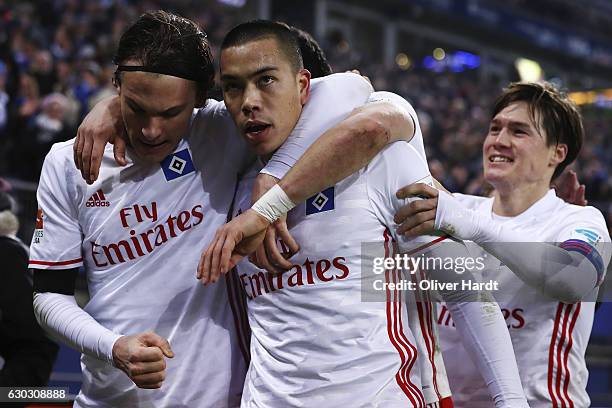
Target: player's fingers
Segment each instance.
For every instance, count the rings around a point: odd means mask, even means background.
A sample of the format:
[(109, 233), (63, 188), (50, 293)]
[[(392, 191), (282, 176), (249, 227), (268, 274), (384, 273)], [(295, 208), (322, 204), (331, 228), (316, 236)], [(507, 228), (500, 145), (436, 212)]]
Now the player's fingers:
[(290, 258), (298, 252), (300, 248), (299, 244), (297, 242), (289, 232), (285, 221), (284, 223), (279, 223), (276, 229), (277, 233), (280, 238), (288, 248), (289, 252), (286, 257), (287, 259)]
[(407, 237), (415, 237), (421, 235), (426, 235), (430, 233), (434, 230), (434, 222), (432, 221), (428, 221), (413, 228), (404, 232), (405, 233), (401, 234)]
[(75, 162), (78, 169), (82, 171), (82, 156), (83, 146), (84, 140), (83, 131), (79, 130), (77, 133), (78, 136), (76, 141), (75, 154)]
[(437, 199), (433, 199), (415, 200), (399, 208), (394, 217), (394, 222), (398, 224), (402, 223), (406, 219), (413, 216), (418, 213), (423, 211), (427, 211), (433, 209), (437, 207)]
[(163, 372), (150, 373), (137, 376), (133, 378), (134, 383), (141, 388), (145, 388), (149, 389), (160, 388), (162, 384), (166, 377), (165, 371), (161, 371)]
[(276, 274), (282, 273), (282, 271), (274, 266), (267, 257), (267, 253), (263, 244), (258, 247), (257, 253), (258, 267), (262, 269), (266, 270), (271, 273)]
[(230, 232), (226, 238), (221, 250), (221, 255), (219, 272), (224, 274), (228, 272), (230, 268), (230, 261), (235, 248), (235, 240)]
[(577, 197), (578, 197), (578, 193), (580, 186), (581, 185), (575, 185), (577, 186), (572, 185), (569, 191), (569, 195), (567, 197), (567, 201), (570, 203), (576, 203)]
[(93, 143), (92, 148), (90, 169), (89, 178), (92, 182), (93, 181), (97, 180), (106, 144), (102, 140), (96, 139)]
[(173, 357), (173, 353), (171, 349), (170, 345), (167, 339), (161, 336), (154, 332), (144, 332), (139, 338), (142, 344), (151, 347), (151, 346), (156, 347), (165, 355), (168, 357)]
[(438, 190), (423, 183), (416, 183), (400, 188), (396, 193), (397, 198), (402, 199), (410, 197), (416, 196), (424, 198), (433, 198), (438, 196)]
[(84, 135), (83, 139), (83, 149), (81, 154), (82, 164), (81, 171), (82, 177), (86, 180), (88, 184), (92, 184), (93, 180), (90, 180), (90, 162), (92, 153), (93, 143), (93, 136), (89, 134), (88, 135)]
[(264, 239), (264, 245), (267, 256), (270, 262), (278, 269), (283, 270), (287, 270), (292, 267), (292, 263), (286, 260), (280, 252), (276, 243), (276, 233), (275, 228), (268, 228), (266, 235)]
[(162, 361), (164, 356), (162, 350), (157, 346), (146, 346), (146, 345), (139, 348), (131, 354), (130, 358), (130, 362), (134, 363), (141, 362), (149, 362)]
[(397, 233), (402, 234), (422, 224), (425, 224), (431, 222), (432, 227), (435, 220), (436, 211), (434, 210), (420, 212), (411, 217), (410, 217), (397, 228)]
[(260, 245), (252, 255), (252, 262), (254, 265), (260, 269), (265, 269), (261, 261), (262, 258), (265, 258), (265, 249), (263, 245)]
[(218, 239), (216, 240), (215, 245), (212, 252), (211, 265), (211, 269), (210, 273), (209, 282), (216, 282), (220, 274), (220, 269), (221, 255), (222, 251), (226, 238), (225, 230), (220, 235)]
[(218, 240), (221, 235), (221, 231), (217, 229), (215, 236), (209, 244), (202, 257), (201, 263), (200, 274), (200, 280), (202, 284), (207, 285), (210, 281), (211, 276), (212, 262), (213, 252)]
[(76, 168), (80, 170), (78, 156), (77, 152), (78, 152), (79, 135), (79, 131), (77, 128), (77, 131), (74, 144), (73, 145), (73, 160), (75, 164)]
[(165, 370), (167, 365), (164, 359), (151, 362), (138, 362), (132, 365), (132, 366), (129, 370), (130, 377), (134, 377), (141, 376), (145, 374), (161, 372)]
[(166, 339), (165, 338), (163, 342), (159, 347), (164, 355), (165, 357), (172, 358), (174, 357), (174, 353), (168, 340)]
[(577, 197), (576, 201), (577, 205), (585, 206), (587, 205), (587, 201), (585, 195), (586, 190), (586, 186), (583, 184), (581, 184), (578, 189), (577, 193)]
[(115, 137), (113, 148), (114, 157), (116, 162), (120, 165), (123, 166), (127, 165), (127, 161), (125, 157), (126, 148), (126, 144), (125, 140), (121, 137)]
[(206, 257), (206, 250), (204, 250), (203, 252), (202, 250), (200, 257), (196, 271), (196, 279), (200, 280), (202, 278), (203, 274), (204, 264)]

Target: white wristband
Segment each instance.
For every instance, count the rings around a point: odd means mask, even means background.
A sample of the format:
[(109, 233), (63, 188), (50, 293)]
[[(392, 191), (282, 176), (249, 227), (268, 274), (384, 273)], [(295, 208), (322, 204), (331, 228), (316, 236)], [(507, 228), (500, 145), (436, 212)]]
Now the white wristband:
[(272, 223), (295, 207), (296, 203), (293, 203), (281, 187), (277, 183), (253, 204), (252, 209)]

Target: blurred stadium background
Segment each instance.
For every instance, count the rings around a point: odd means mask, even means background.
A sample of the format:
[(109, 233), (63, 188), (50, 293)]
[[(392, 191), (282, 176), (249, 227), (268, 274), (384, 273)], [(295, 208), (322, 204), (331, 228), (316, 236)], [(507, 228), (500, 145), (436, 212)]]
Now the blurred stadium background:
[[(481, 174), (481, 144), (487, 128), (493, 98), (511, 81), (545, 79), (570, 93), (584, 113), (588, 139), (574, 168), (586, 189), (586, 198), (605, 214), (609, 228), (612, 224), (612, 89), (612, 0), (417, 0), (324, 0), (293, 2), (277, 0), (189, 0), (167, 1), (141, 0), (60, 0), (20, 1), (0, 0), (0, 188), (9, 189), (20, 200), (21, 238), (28, 243), (31, 237), (36, 208), (35, 192), (42, 161), (52, 143), (72, 138), (83, 115), (101, 98), (113, 93), (111, 56), (122, 32), (138, 15), (147, 10), (162, 8), (195, 20), (207, 31), (215, 52), (224, 34), (237, 22), (257, 18), (281, 20), (311, 32), (321, 44), (336, 72), (356, 68), (369, 77), (377, 90), (391, 90), (407, 98), (418, 111), (433, 175), (451, 190), (477, 194), (484, 190)], [(590, 369), (589, 389), (594, 406), (612, 407), (612, 306), (604, 302), (596, 314), (588, 358)], [(62, 347), (50, 384), (69, 386), (72, 393), (78, 392), (80, 381), (78, 354)]]

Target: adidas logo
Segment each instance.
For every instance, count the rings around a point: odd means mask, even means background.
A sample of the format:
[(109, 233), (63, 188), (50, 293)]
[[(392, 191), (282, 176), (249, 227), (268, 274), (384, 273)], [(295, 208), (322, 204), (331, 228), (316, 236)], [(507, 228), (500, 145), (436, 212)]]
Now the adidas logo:
[(88, 199), (86, 203), (86, 207), (108, 207), (110, 206), (110, 202), (106, 200), (106, 198), (102, 189), (100, 189), (97, 191)]

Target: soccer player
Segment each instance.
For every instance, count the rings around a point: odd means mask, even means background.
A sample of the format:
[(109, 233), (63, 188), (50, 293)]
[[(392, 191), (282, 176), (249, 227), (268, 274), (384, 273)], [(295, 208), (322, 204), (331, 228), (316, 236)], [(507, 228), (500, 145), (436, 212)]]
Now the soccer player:
[[(305, 406), (425, 406), (413, 333), (407, 328), (406, 307), (399, 292), (393, 289), (384, 290), (381, 302), (361, 302), (361, 279), (367, 277), (360, 264), (361, 244), (368, 241), (380, 244), (379, 256), (390, 256), (397, 246), (404, 252), (425, 246), (436, 248), (437, 237), (422, 237), (418, 240), (400, 240), (394, 244), (393, 214), (402, 203), (393, 195), (396, 189), (412, 180), (428, 180), (430, 176), (422, 156), (407, 143), (395, 143), (389, 147), (364, 170), (347, 177), (331, 188), (319, 193), (289, 213), (290, 232), (303, 247), (292, 259), (293, 267), (283, 274), (273, 275), (244, 262), (238, 266), (240, 280), (249, 298), (248, 312), (253, 335), (251, 342), (252, 359), (247, 376), (242, 406)], [(277, 23), (251, 22), (236, 26), (225, 38), (221, 48), (221, 76), (226, 106), (247, 141), (264, 160), (287, 141), (291, 127), (271, 130), (266, 124), (282, 114), (289, 124), (295, 124), (299, 116), (299, 91), (291, 85), (291, 79), (301, 69), (289, 55), (271, 52), (282, 41), (292, 41), (273, 34), (279, 29)], [(447, 293), (460, 330), (469, 337), (483, 374), (490, 382), (492, 395), (499, 406), (526, 406), (503, 318), (493, 302), (484, 307), (468, 301), (469, 294)], [(219, 230), (200, 261), (199, 276), (206, 284), (215, 280), (215, 274), (225, 272), (257, 247), (262, 233), (281, 212), (286, 212), (298, 198), (288, 196), (276, 185), (250, 209), (250, 185), (247, 177), (239, 187), (236, 201), (238, 217)], [(386, 283), (395, 283), (401, 278), (396, 271), (386, 271)], [(283, 111), (273, 102), (281, 99), (285, 106), (297, 106), (298, 111)], [(266, 76), (268, 87), (258, 87), (259, 75)]]
[[(436, 330), (433, 321), (435, 305), (429, 303), (425, 306), (408, 310), (415, 313), (414, 319), (408, 319), (413, 332), (424, 331), (423, 335), (415, 336), (418, 351), (424, 356), (419, 361), (421, 368), (421, 383), (426, 401), (434, 406), (439, 403), (443, 407), (451, 405), (450, 393), (438, 343)], [(82, 152), (76, 152), (76, 160), (86, 179), (92, 173), (94, 180), (101, 159), (98, 155), (96, 146), (107, 142), (107, 136), (99, 130), (106, 126), (109, 134), (115, 132), (122, 134), (122, 122), (116, 123), (116, 127), (108, 125), (118, 121), (112, 117), (100, 116), (97, 124), (88, 119), (96, 120), (97, 107), (79, 128), (79, 143), (74, 143), (77, 150), (80, 143)], [(283, 240), (288, 250), (281, 256), (276, 247), (276, 230), (270, 227), (266, 232), (266, 237), (272, 244), (267, 246), (267, 252), (260, 247), (257, 265), (269, 270), (275, 270), (288, 262), (283, 256), (288, 257), (296, 251), (297, 245), (286, 229), (286, 224), (276, 222), (274, 226), (278, 229), (278, 234)], [(311, 36), (302, 31), (283, 24), (296, 35), (305, 66), (315, 76), (323, 76), (331, 73), (331, 69), (321, 49)], [(403, 98), (388, 92), (373, 92), (368, 102), (385, 102), (393, 104), (408, 112), (415, 128), (410, 142), (425, 160), (422, 136), (415, 110)], [(260, 181), (260, 191), (264, 192), (278, 181), (283, 175), (281, 167), (276, 172), (271, 168), (265, 168), (256, 178), (255, 186)], [(291, 142), (305, 150), (316, 138), (320, 134), (302, 131), (292, 135)], [(118, 163), (123, 164), (125, 148), (125, 143), (121, 137), (115, 139), (114, 150)], [(286, 155), (284, 150), (285, 144), (276, 154), (282, 162), (295, 163), (298, 155)], [(331, 110), (327, 109), (317, 115), (320, 123), (323, 114)], [(402, 132), (401, 137), (409, 139), (410, 134)], [(89, 154), (89, 149), (83, 146), (91, 146), (91, 157), (82, 157)], [(341, 142), (341, 135), (332, 135)], [(328, 105), (337, 106), (334, 101), (329, 101)], [(259, 197), (254, 189), (253, 197)], [(375, 143), (374, 138), (366, 144)], [(305, 111), (313, 106), (307, 105)], [(354, 148), (355, 153), (360, 150)], [(334, 159), (333, 163), (340, 162)], [(356, 129), (361, 128), (355, 124)], [(421, 304), (427, 303), (421, 300)]]
[[(398, 221), (405, 221), (398, 232), (413, 236), (438, 228), (463, 240), (473, 241), (497, 259), (489, 259), (494, 267), (491, 277), (503, 283), (505, 290), (497, 298), (505, 316), (517, 357), (522, 383), (531, 407), (586, 407), (591, 404), (586, 391), (588, 374), (585, 355), (593, 320), (596, 295), (611, 257), (610, 239), (603, 215), (594, 207), (581, 207), (563, 202), (550, 187), (551, 183), (579, 154), (584, 135), (581, 115), (571, 101), (550, 85), (534, 83), (514, 83), (502, 92), (495, 104), (489, 130), (483, 145), (484, 178), (495, 188), (494, 196), (489, 198), (439, 192), (422, 185), (411, 186), (399, 192), (401, 198), (416, 194), (429, 198), (398, 214)], [(491, 403), (486, 396), (486, 386), (466, 357), (465, 351), (457, 341), (457, 333), (446, 310), (442, 309), (438, 321), (444, 345), (444, 356), (455, 401), (461, 406), (484, 407)]]
[[(74, 140), (53, 145), (43, 167), (37, 196), (40, 208), (31, 248), (30, 268), (34, 269), (34, 308), (41, 325), (55, 337), (82, 352), (83, 385), (74, 406), (104, 406), (233, 407), (239, 405), (246, 365), (240, 347), (244, 343), (229, 298), (237, 294), (227, 281), (203, 289), (193, 278), (200, 249), (211, 239), (216, 228), (226, 221), (239, 171), (252, 161), (222, 103), (205, 99), (214, 74), (206, 36), (192, 21), (160, 11), (143, 14), (122, 36), (114, 61), (119, 64), (116, 82), (130, 147), (127, 167), (116, 166), (109, 148), (103, 156), (99, 179), (89, 186), (72, 165)], [(345, 114), (365, 102), (372, 88), (361, 77), (349, 75), (326, 79), (335, 93), (350, 95)], [(81, 265), (86, 269), (90, 299), (84, 310), (77, 306), (73, 296), (75, 275)], [(312, 84), (312, 101), (336, 97), (323, 87), (317, 89)], [(305, 108), (303, 118), (309, 120)]]

